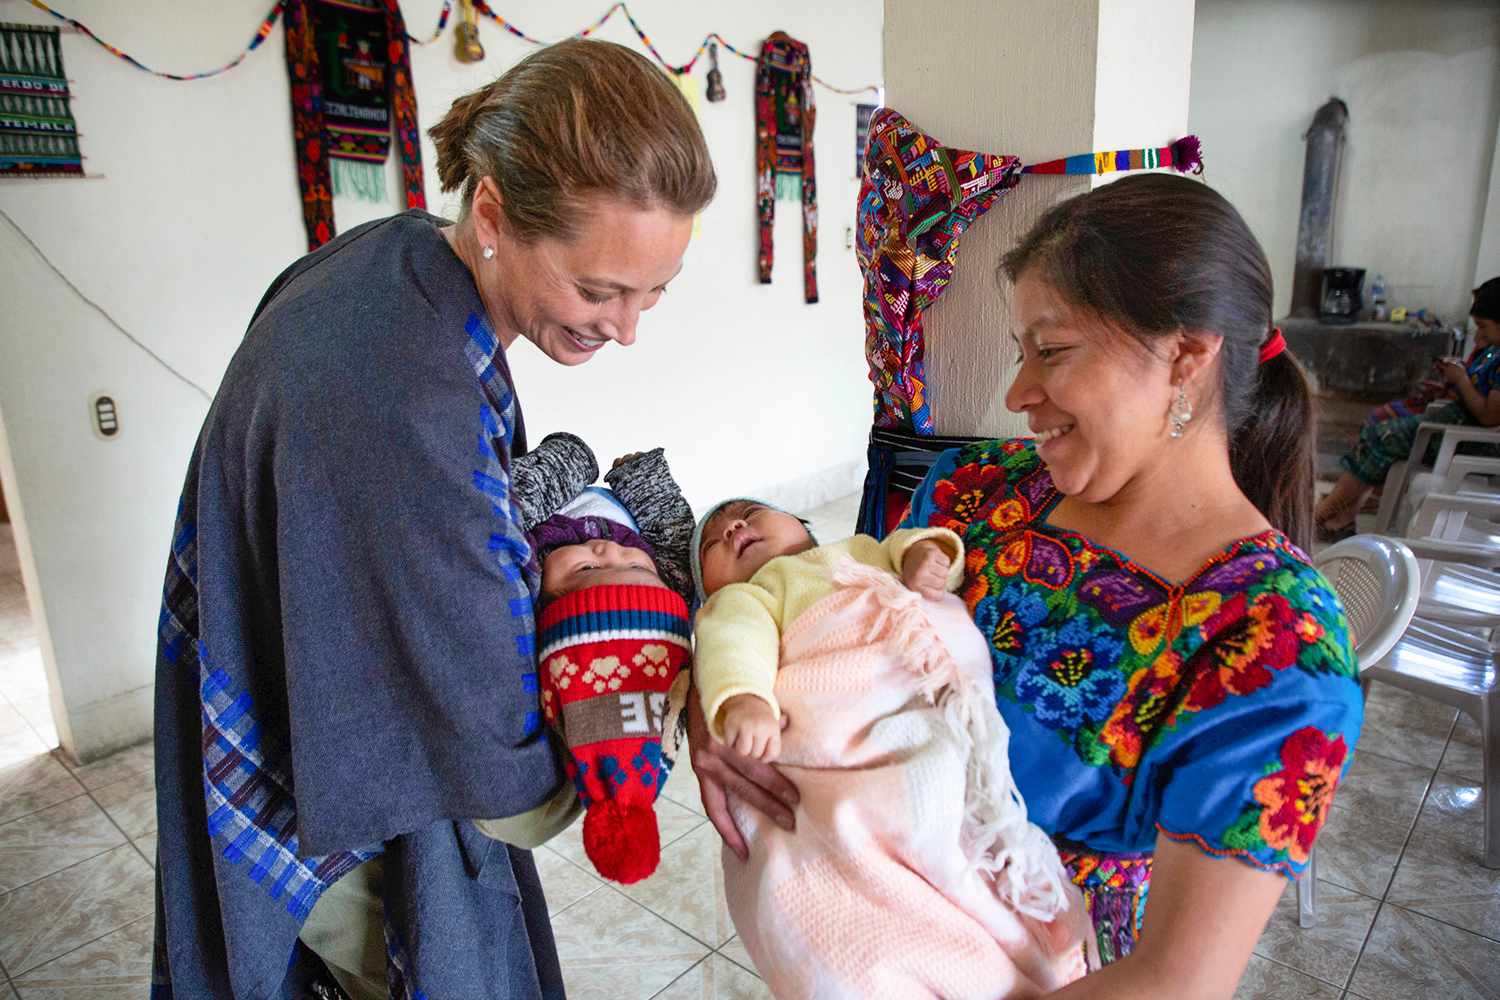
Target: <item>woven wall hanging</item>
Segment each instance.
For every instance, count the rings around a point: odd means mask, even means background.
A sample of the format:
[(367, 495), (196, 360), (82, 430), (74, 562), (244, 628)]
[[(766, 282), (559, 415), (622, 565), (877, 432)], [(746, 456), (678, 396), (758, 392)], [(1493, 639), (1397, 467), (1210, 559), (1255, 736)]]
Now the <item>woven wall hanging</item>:
[(62, 58), (58, 28), (9, 23), (0, 24), (0, 177), (83, 176), (82, 156), (79, 149), (77, 127), (69, 107), (70, 93)]

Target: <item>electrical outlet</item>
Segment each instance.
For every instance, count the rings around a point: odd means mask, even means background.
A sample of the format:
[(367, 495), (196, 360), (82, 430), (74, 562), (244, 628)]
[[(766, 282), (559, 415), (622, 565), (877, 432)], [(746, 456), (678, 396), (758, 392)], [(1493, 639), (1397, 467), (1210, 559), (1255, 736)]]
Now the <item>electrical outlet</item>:
[(111, 440), (119, 436), (121, 428), (118, 408), (113, 396), (101, 393), (90, 398), (90, 410), (91, 424), (96, 435), (104, 440)]

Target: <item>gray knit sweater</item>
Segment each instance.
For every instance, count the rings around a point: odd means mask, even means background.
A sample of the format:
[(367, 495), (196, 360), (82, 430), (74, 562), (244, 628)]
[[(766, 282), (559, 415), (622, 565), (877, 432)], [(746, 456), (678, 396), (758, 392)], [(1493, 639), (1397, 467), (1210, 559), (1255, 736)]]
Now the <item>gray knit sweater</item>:
[[(670, 472), (662, 447), (630, 456), (604, 475), (605, 483), (636, 520), (642, 537), (655, 549), (658, 572), (669, 586), (691, 601), (692, 588), (689, 555), (695, 517)], [(548, 435), (528, 455), (513, 460), (512, 479), (514, 496), (522, 516), (523, 527), (528, 531), (555, 513), (598, 478), (598, 464), (589, 446), (575, 435), (560, 432)]]

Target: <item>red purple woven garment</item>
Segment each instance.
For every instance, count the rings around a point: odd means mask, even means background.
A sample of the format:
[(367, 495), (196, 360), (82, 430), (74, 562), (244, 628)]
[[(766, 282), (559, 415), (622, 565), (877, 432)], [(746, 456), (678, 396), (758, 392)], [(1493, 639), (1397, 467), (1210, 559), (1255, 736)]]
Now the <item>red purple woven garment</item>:
[(336, 235), (333, 213), (333, 159), (356, 165), (346, 176), (354, 178), (371, 173), (358, 167), (382, 169), (390, 147), (392, 126), (402, 160), (406, 208), (426, 208), (415, 94), (412, 79), (409, 44), (398, 0), (288, 0), (285, 21), (286, 52), (291, 88), (295, 154), (309, 249), (316, 249)]
[(774, 253), (772, 228), (778, 189), (789, 194), (799, 189), (803, 209), (804, 299), (809, 304), (818, 302), (816, 270), (817, 232), (817, 209), (813, 139), (815, 111), (810, 53), (805, 44), (778, 30), (764, 42), (758, 62), (756, 87), (757, 171), (757, 202), (759, 218), (759, 283), (770, 284)]
[(857, 214), (856, 255), (863, 274), (867, 358), (875, 391), (875, 426), (933, 434), (933, 420), (926, 396), (922, 312), (940, 296), (952, 276), (960, 238), (969, 225), (1020, 181), (1021, 161), (1015, 156), (987, 154), (945, 147), (892, 109), (883, 108), (871, 120)]

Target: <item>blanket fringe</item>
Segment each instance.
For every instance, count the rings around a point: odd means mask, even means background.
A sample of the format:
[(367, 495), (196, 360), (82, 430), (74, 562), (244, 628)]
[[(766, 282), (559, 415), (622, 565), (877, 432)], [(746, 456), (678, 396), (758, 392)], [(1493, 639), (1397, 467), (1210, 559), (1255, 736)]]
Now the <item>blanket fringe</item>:
[(1019, 913), (1047, 922), (1068, 908), (1067, 876), (1050, 837), (1028, 819), (1026, 806), (1015, 784), (1008, 756), (1009, 731), (1001, 719), (982, 708), (993, 696), (963, 674), (926, 613), (922, 598), (887, 572), (845, 558), (832, 568), (836, 583), (868, 589), (880, 608), (864, 640), (889, 643), (905, 666), (920, 679), (919, 694), (942, 711), (945, 721), (967, 750), (968, 769), (965, 796), (965, 851), (970, 864), (990, 878), (1001, 896)]

